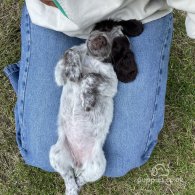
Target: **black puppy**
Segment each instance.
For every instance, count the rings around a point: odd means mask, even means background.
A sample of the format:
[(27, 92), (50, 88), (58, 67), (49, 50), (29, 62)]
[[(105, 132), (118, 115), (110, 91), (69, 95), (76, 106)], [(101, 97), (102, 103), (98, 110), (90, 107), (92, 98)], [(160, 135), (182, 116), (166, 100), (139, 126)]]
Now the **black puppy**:
[(125, 83), (132, 81), (135, 79), (138, 72), (137, 65), (135, 61), (134, 55), (132, 51), (130, 49), (130, 43), (128, 37), (131, 36), (136, 36), (140, 35), (143, 31), (143, 25), (140, 21), (136, 20), (131, 20), (123, 21), (125, 20), (119, 21), (109, 20), (105, 20), (100, 22), (99, 22), (94, 26), (93, 31), (96, 30), (104, 32), (109, 32), (114, 28), (112, 27), (120, 26), (122, 27), (122, 31), (124, 35), (125, 36), (116, 37), (113, 41), (112, 51), (110, 55), (109, 59), (106, 59), (107, 62), (111, 62), (113, 64), (115, 72), (116, 72), (118, 80)]

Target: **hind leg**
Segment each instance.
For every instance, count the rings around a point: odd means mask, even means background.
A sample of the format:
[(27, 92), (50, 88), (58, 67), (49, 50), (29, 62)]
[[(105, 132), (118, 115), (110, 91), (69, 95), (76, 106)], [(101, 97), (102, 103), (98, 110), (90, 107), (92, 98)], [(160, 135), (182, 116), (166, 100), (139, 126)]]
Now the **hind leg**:
[(61, 175), (63, 178), (66, 186), (66, 190), (65, 194), (68, 195), (78, 195), (79, 188), (75, 180), (74, 172), (72, 168), (70, 168), (66, 173)]
[(58, 141), (56, 144), (51, 147), (49, 157), (51, 166), (61, 175), (64, 180), (66, 187), (66, 195), (77, 195), (78, 193), (78, 186), (76, 183), (74, 173), (72, 167), (72, 160), (65, 146), (64, 142)]
[(105, 171), (106, 165), (106, 160), (104, 155), (103, 150), (98, 150), (93, 157), (86, 165), (81, 174), (76, 177), (76, 182), (79, 188), (81, 188), (85, 183), (89, 182), (93, 182), (101, 178)]

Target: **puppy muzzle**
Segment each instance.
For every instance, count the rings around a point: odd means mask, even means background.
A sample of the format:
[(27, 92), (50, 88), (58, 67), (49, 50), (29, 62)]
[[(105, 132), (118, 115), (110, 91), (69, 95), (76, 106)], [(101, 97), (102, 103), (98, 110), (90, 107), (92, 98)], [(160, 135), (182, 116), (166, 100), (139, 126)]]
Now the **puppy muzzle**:
[(91, 40), (91, 45), (92, 49), (97, 50), (101, 49), (101, 48), (106, 46), (108, 43), (105, 37), (103, 36), (99, 36), (95, 37), (95, 38)]

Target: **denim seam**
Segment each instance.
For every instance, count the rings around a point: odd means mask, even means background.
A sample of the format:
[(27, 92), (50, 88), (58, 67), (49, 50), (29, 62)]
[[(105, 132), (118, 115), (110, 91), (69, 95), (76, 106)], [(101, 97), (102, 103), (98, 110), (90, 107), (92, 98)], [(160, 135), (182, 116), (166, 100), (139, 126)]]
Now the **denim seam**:
[[(164, 57), (164, 52), (166, 47), (170, 32), (171, 26), (172, 14), (169, 18), (169, 22), (166, 36), (165, 37), (161, 51), (161, 56), (160, 60), (161, 59), (159, 64), (160, 64), (159, 66), (157, 82), (155, 97), (153, 111), (152, 117), (150, 123), (150, 128), (149, 130), (147, 139), (146, 144), (144, 151), (144, 156), (148, 150), (148, 148), (151, 142), (150, 141), (150, 137), (152, 133), (152, 129), (154, 128), (154, 122), (156, 109), (155, 108), (157, 104), (158, 100), (158, 96), (159, 94), (158, 90), (160, 86), (162, 74), (160, 74), (161, 68), (162, 70), (162, 65), (164, 60), (163, 55)], [(153, 139), (152, 141), (154, 141)]]
[[(26, 28), (26, 32), (27, 46), (27, 53), (25, 61), (24, 73), (22, 81), (22, 86), (21, 105), (22, 103), (20, 112), (21, 116), (20, 123), (20, 128), (23, 128), (24, 130), (24, 114), (25, 100), (26, 88), (27, 84), (28, 74), (30, 63), (30, 58), (31, 54), (30, 47), (31, 40), (30, 27), (30, 21), (29, 14), (27, 13), (25, 14), (26, 20), (25, 24)], [(24, 141), (26, 136), (25, 135), (25, 131), (21, 131), (21, 134), (22, 146), (25, 150), (26, 146), (25, 141)]]

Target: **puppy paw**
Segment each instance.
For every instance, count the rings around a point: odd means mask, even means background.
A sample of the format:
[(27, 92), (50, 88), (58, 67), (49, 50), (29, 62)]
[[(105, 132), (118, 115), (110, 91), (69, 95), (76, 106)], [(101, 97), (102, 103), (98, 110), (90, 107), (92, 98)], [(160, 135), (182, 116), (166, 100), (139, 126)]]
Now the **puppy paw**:
[(64, 55), (64, 59), (63, 57), (64, 63), (64, 74), (68, 80), (69, 79), (71, 81), (75, 82), (79, 81), (82, 76), (81, 71), (81, 64), (80, 57), (78, 51), (71, 49), (69, 49)]
[(97, 100), (98, 94), (98, 87), (99, 85), (102, 81), (102, 76), (97, 73), (89, 73), (83, 77), (81, 83), (81, 96), (82, 107), (83, 107), (85, 111), (90, 111), (95, 105)]
[(76, 182), (78, 187), (78, 191), (80, 191), (82, 187), (83, 186), (87, 183), (86, 182), (82, 176), (78, 176), (80, 177), (76, 177)]
[(81, 100), (81, 104), (85, 111), (89, 111), (94, 107), (96, 102), (96, 98), (95, 94), (94, 94), (87, 92), (82, 92), (80, 96)]

